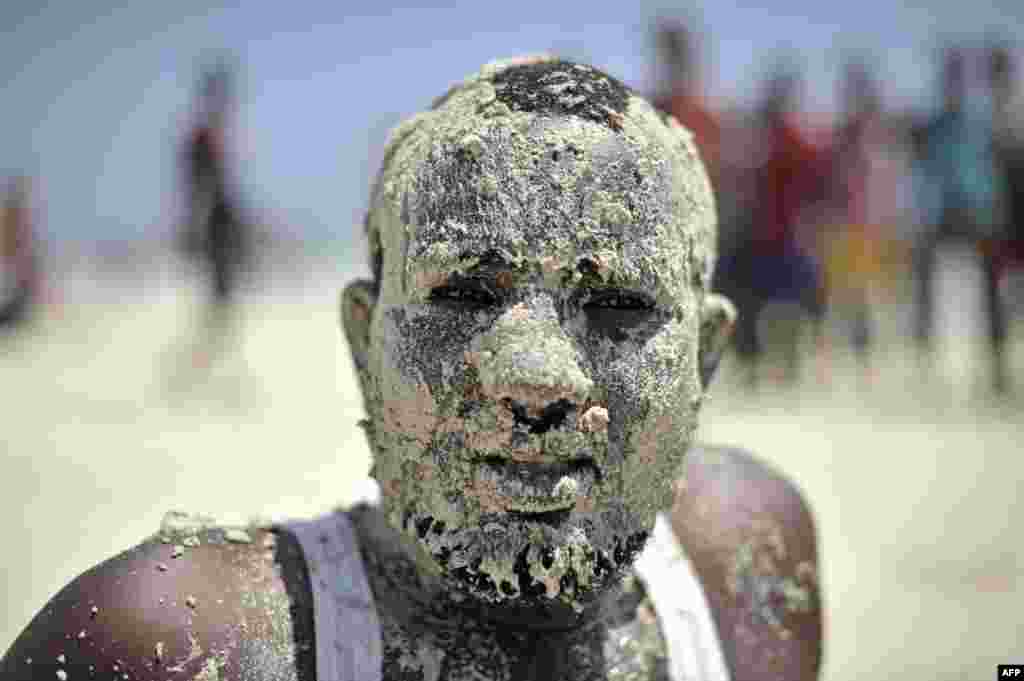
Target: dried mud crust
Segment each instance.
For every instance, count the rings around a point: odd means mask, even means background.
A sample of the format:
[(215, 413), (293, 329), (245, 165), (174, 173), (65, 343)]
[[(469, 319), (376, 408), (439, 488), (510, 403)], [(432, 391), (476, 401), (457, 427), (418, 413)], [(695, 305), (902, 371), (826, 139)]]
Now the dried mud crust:
[[(659, 168), (667, 164), (678, 174), (672, 179), (680, 215), (666, 223), (666, 228), (684, 216), (695, 230), (692, 257), (700, 285), (709, 286), (715, 246), (714, 207), (708, 181), (690, 133), (671, 117), (666, 118), (619, 81), (592, 67), (552, 58), (539, 57), (493, 63), (455, 86), (429, 110), (405, 120), (391, 132), (371, 199), (373, 206), (383, 199), (395, 208), (392, 216), (371, 207), (364, 222), (370, 245), (370, 262), (375, 284), (383, 283), (385, 265), (382, 250), (388, 237), (402, 235), (414, 217), (420, 227), (431, 225), (431, 215), (417, 215), (417, 202), (436, 197), (429, 186), (415, 192), (415, 177), (434, 160), (449, 159), (451, 170), (429, 169), (438, 178), (467, 189), (462, 201), (452, 194), (445, 197), (453, 218), (465, 227), (488, 229), (473, 214), (500, 224), (503, 220), (544, 217), (519, 215), (519, 201), (536, 201), (539, 196), (549, 196), (544, 210), (562, 208), (559, 212), (588, 234), (589, 219), (602, 213), (612, 222), (630, 220), (623, 206), (595, 202), (593, 215), (587, 215), (592, 204), (559, 206), (555, 196), (571, 200), (586, 189), (564, 174), (575, 164), (585, 175), (599, 137), (585, 122), (618, 132), (634, 146), (654, 152), (640, 159), (634, 171), (618, 173), (624, 183), (631, 183), (639, 199), (652, 189), (651, 180), (659, 176)], [(580, 124), (571, 133), (551, 134), (531, 146), (526, 138), (543, 130), (546, 121), (576, 119)], [(509, 158), (510, 175), (498, 172), (490, 159), (495, 153)], [(489, 201), (498, 211), (483, 210), (482, 201)], [(458, 235), (472, 241), (472, 230)], [(432, 220), (442, 222), (445, 216), (437, 213)], [(458, 177), (460, 163), (467, 175)]]
[(619, 131), (622, 126), (612, 123), (624, 114), (631, 91), (619, 81), (589, 66), (555, 60), (546, 62), (539, 62), (505, 69), (497, 73), (492, 80), (496, 93), (496, 99), (514, 111), (523, 111), (532, 113), (575, 116), (601, 124)]
[[(627, 570), (625, 580), (618, 580), (597, 614), (583, 625), (564, 628), (545, 619), (545, 601), (524, 598), (522, 621), (494, 620), (495, 610), (485, 602), (475, 602), (444, 586), (435, 576), (419, 570), (379, 511), (367, 506), (357, 506), (349, 512), (360, 537), (361, 549), (382, 624), (385, 679), (594, 679), (657, 679), (665, 648), (659, 627), (643, 585)], [(540, 558), (550, 568), (553, 554)], [(426, 524), (418, 530), (429, 535), (432, 531)]]
[[(422, 570), (442, 570), (483, 601), (498, 605), (522, 598), (547, 599), (579, 611), (594, 593), (615, 580), (632, 547), (641, 545), (658, 512), (671, 504), (671, 485), (693, 432), (703, 392), (698, 373), (698, 322), (714, 259), (714, 207), (709, 184), (690, 135), (616, 80), (589, 66), (542, 58), (490, 65), (453, 88), (430, 109), (401, 124), (391, 135), (366, 221), (378, 302), (370, 317), (368, 356), (357, 363), (368, 415), (366, 427), (389, 521), (420, 543)], [(479, 465), (495, 456), (526, 464), (544, 459), (570, 464), (582, 451), (590, 457), (596, 472), (555, 481), (559, 496), (553, 500), (548, 479), (519, 495), (526, 485)], [(584, 313), (582, 299), (556, 299), (562, 292), (604, 287), (638, 290), (651, 299), (651, 308), (637, 311), (626, 329), (598, 311)], [(433, 293), (447, 282), (492, 270), (499, 304), (470, 315), (463, 309), (430, 304)], [(547, 427), (553, 402), (577, 406), (568, 427)], [(554, 557), (548, 567), (541, 558), (546, 549)], [(575, 493), (575, 507), (563, 502)]]

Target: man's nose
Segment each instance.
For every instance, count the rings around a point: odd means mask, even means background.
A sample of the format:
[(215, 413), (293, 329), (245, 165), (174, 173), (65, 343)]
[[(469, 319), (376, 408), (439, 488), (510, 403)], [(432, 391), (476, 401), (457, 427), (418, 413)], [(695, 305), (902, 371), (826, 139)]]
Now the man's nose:
[(505, 397), (502, 401), (504, 406), (512, 412), (514, 420), (517, 424), (527, 427), (531, 434), (542, 434), (552, 429), (556, 429), (562, 426), (566, 421), (570, 411), (576, 408), (576, 403), (566, 399), (562, 399), (549, 403), (539, 410), (531, 409), (524, 403)]
[(468, 355), (469, 362), (477, 369), (484, 395), (503, 404), (512, 411), (517, 420), (529, 426), (532, 432), (542, 432), (561, 425), (569, 411), (588, 399), (593, 388), (593, 382), (582, 370), (575, 345), (560, 324), (553, 302), (549, 296), (539, 295), (527, 301), (520, 302), (504, 312), (487, 333), (476, 342)]

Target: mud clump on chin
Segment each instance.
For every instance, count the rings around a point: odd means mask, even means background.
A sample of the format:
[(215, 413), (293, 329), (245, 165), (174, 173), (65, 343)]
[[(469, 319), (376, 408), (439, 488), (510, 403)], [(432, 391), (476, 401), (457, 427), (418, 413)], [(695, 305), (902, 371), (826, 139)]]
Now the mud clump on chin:
[(423, 511), (406, 513), (404, 532), (450, 591), (454, 602), (479, 602), (509, 613), (556, 607), (572, 617), (578, 616), (623, 576), (644, 544), (647, 533), (636, 524), (636, 520), (619, 510), (603, 513), (606, 517), (596, 520), (593, 514), (568, 510), (548, 513), (496, 512), (483, 515), (479, 524), (461, 528), (438, 521)]

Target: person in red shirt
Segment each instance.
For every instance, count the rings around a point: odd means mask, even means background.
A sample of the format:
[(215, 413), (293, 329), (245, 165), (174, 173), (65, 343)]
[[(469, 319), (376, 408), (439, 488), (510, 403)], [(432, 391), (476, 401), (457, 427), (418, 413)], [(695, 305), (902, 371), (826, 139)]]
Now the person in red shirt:
[(667, 85), (663, 86), (664, 92), (655, 97), (654, 104), (660, 110), (673, 116), (692, 133), (703, 161), (716, 188), (721, 162), (721, 127), (717, 117), (706, 104), (697, 70), (696, 41), (691, 31), (681, 24), (661, 23), (656, 28), (656, 42), (663, 63), (667, 71)]
[(735, 279), (730, 290), (738, 305), (740, 313), (736, 342), (740, 356), (748, 364), (750, 382), (756, 384), (760, 362), (766, 343), (777, 344), (783, 352), (785, 378), (795, 379), (799, 362), (797, 356), (801, 317), (808, 316), (814, 321), (819, 341), (824, 306), (819, 270), (815, 257), (814, 213), (825, 193), (826, 152), (815, 143), (797, 113), (797, 99), (800, 87), (800, 78), (792, 69), (780, 69), (768, 80), (759, 114), (759, 144), (753, 155), (756, 159), (749, 171), (754, 210), (747, 233), (723, 268), (732, 272)]

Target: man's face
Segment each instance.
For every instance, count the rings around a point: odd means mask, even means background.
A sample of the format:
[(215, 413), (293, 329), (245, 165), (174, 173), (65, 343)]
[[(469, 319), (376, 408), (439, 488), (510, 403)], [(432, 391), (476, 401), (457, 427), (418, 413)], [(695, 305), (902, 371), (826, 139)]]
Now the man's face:
[(698, 218), (700, 205), (680, 190), (677, 164), (666, 162), (662, 140), (644, 141), (586, 121), (537, 117), (517, 126), (499, 125), (442, 139), (407, 177), (394, 229), (383, 235), (385, 259), (381, 293), (371, 314), (366, 375), (375, 467), (390, 522), (416, 539), (429, 568), (439, 569), (475, 598), (518, 605), (536, 601), (559, 602), (578, 610), (626, 567), (643, 544), (658, 511), (669, 507), (674, 483), (695, 425), (702, 389), (698, 376), (699, 291), (693, 286), (693, 242), (686, 211)]

